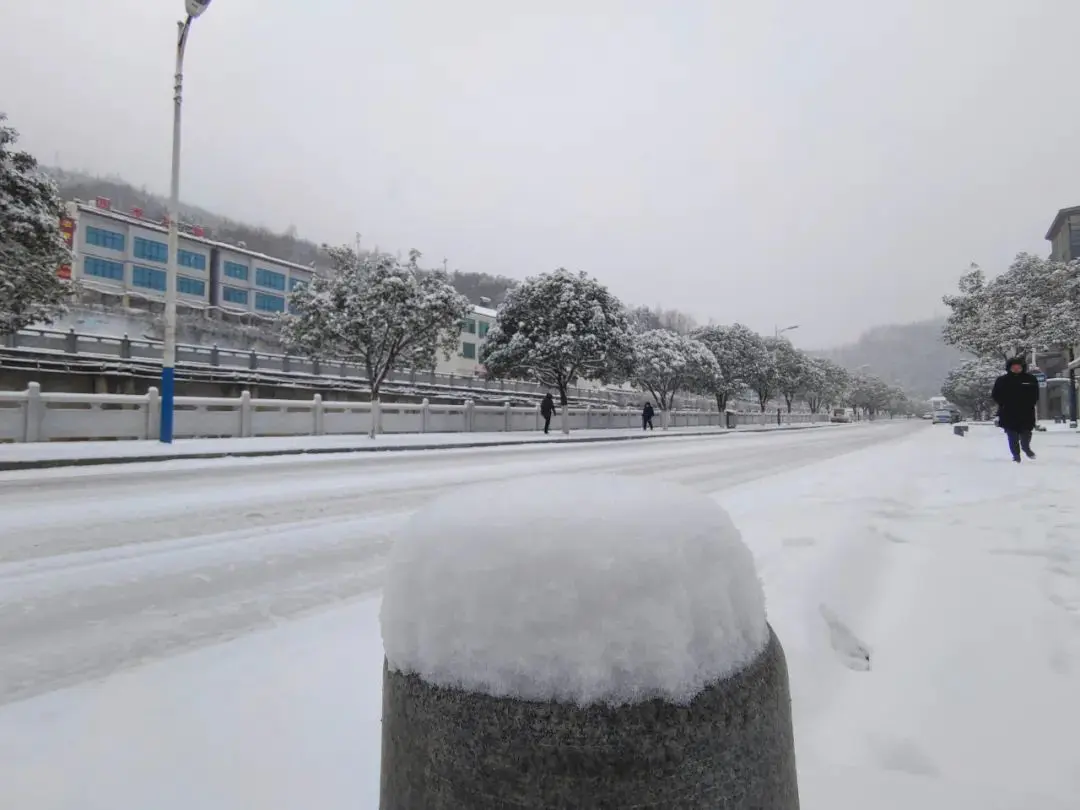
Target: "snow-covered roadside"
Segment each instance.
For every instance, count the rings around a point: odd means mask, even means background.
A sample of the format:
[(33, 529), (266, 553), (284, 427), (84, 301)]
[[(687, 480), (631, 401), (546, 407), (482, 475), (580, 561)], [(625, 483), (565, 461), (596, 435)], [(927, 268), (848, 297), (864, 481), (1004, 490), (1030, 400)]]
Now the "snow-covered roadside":
[(385, 434), (373, 440), (364, 435), (303, 436), (218, 439), (184, 439), (168, 445), (155, 441), (107, 441), (18, 443), (0, 444), (0, 468), (91, 460), (122, 462), (211, 457), (365, 452), (395, 450), (414, 450), (509, 445), (588, 442), (615, 440), (652, 440), (665, 437), (684, 436), (750, 434), (764, 432), (787, 432), (806, 429), (842, 429), (846, 427), (823, 423), (814, 425), (747, 426), (728, 431), (719, 427), (681, 427), (645, 432), (637, 428), (575, 430), (568, 437), (556, 431), (546, 435), (539, 431), (459, 433)]
[[(719, 492), (754, 553), (765, 585), (770, 619), (784, 643), (791, 671), (802, 797), (805, 810), (1073, 808), (1080, 785), (1080, 689), (1080, 512), (1073, 493), (1080, 469), (1080, 437), (1063, 431), (1037, 437), (1038, 463), (1009, 463), (999, 431), (975, 426), (963, 440), (943, 426), (929, 426), (908, 438)], [(0, 709), (0, 807), (94, 810), (130, 808), (230, 810), (241, 807), (335, 810), (377, 807), (381, 660), (377, 598), (261, 633)]]
[(1037, 437), (1038, 462), (1012, 465), (999, 430), (975, 426), (966, 438), (954, 437), (947, 426), (933, 426), (907, 441), (846, 456), (806, 472), (779, 476), (725, 492), (722, 498), (756, 555), (769, 602), (769, 615), (789, 655), (804, 808), (871, 807), (1072, 807), (1080, 785), (1080, 747), (1075, 743), (1080, 712), (1080, 505), (1076, 503), (1075, 482), (1080, 479), (1080, 435), (1053, 430)]

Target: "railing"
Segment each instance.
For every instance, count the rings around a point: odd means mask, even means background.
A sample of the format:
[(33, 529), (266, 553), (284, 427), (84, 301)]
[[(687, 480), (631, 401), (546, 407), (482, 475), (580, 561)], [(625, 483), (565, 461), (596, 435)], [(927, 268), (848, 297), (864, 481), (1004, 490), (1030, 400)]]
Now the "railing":
[[(326, 401), (317, 393), (312, 400), (256, 399), (246, 391), (237, 398), (176, 397), (174, 432), (178, 438), (226, 438), (350, 434), (367, 434), (374, 423), (379, 433), (489, 432), (534, 431), (544, 426), (539, 406), (479, 405), (470, 400), (461, 405), (398, 403)], [(61, 440), (158, 439), (160, 404), (158, 390), (152, 387), (146, 396), (103, 394), (44, 393), (36, 382), (23, 392), (0, 392), (0, 442), (41, 442)], [(640, 410), (606, 406), (567, 408), (570, 429), (608, 429), (641, 427)], [(676, 410), (666, 413), (668, 424), (674, 427), (723, 426), (726, 415), (715, 411)], [(776, 425), (775, 414), (733, 413), (735, 425)], [(801, 424), (828, 421), (828, 415), (783, 414), (784, 424)]]
[[(301, 375), (366, 382), (366, 370), (356, 363), (340, 360), (322, 360), (259, 351), (177, 344), (177, 367), (245, 369), (252, 372)], [(35, 328), (8, 335), (6, 348), (159, 363), (162, 358), (162, 342), (151, 339), (95, 335)], [(393, 370), (385, 381), (391, 385), (424, 385), (454, 389), (538, 396), (547, 390), (534, 382), (507, 380), (491, 380), (431, 371)], [(641, 402), (646, 395), (639, 392), (577, 387), (569, 390), (568, 395), (574, 399), (602, 401), (623, 405)], [(706, 398), (680, 397), (680, 402), (700, 408), (707, 408), (709, 402)]]

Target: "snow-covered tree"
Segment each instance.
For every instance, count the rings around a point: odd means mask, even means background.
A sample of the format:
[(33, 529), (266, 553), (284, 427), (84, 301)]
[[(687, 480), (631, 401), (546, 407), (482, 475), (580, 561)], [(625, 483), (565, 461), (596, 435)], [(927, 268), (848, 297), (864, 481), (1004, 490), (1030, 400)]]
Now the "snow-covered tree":
[(811, 373), (808, 357), (785, 338), (774, 338), (766, 341), (767, 347), (772, 350), (775, 366), (775, 381), (776, 389), (784, 398), (788, 414), (792, 411), (794, 402), (804, 394), (809, 382), (807, 375)]
[(460, 324), (472, 310), (468, 300), (451, 286), (444, 271), (419, 270), (419, 251), (411, 251), (407, 265), (386, 254), (358, 256), (350, 246), (329, 249), (331, 274), (314, 276), (309, 283), (297, 288), (289, 297), (290, 314), (284, 317), (283, 336), (286, 345), (315, 357), (331, 355), (356, 359), (365, 366), (373, 400), (378, 400), (381, 386), (392, 368), (433, 369), (440, 351), (447, 358), (459, 348)]
[(995, 381), (1004, 371), (1003, 366), (989, 359), (973, 359), (964, 362), (949, 372), (942, 387), (941, 392), (948, 400), (970, 414), (975, 415), (987, 413), (993, 408), (991, 393)]
[(710, 350), (703, 342), (663, 329), (647, 331), (635, 337), (633, 370), (630, 376), (631, 382), (652, 394), (662, 411), (667, 411), (672, 407), (674, 395), (678, 392), (683, 391), (699, 394), (712, 392), (718, 385), (720, 371), (716, 359)]
[(585, 274), (559, 270), (528, 279), (510, 291), (498, 311), (497, 320), (481, 349), (481, 361), (492, 377), (531, 379), (558, 391), (563, 410), (563, 431), (570, 430), (565, 416), (569, 388), (582, 378), (604, 382), (625, 379), (632, 370), (633, 338), (623, 305), (603, 284)]
[(48, 323), (64, 311), (65, 301), (71, 291), (70, 284), (56, 275), (60, 266), (71, 263), (72, 256), (59, 226), (65, 209), (54, 183), (38, 166), (37, 161), (28, 153), (14, 150), (17, 132), (5, 124), (6, 116), (0, 112), (0, 334), (9, 334), (36, 323)]
[(842, 401), (850, 382), (850, 376), (846, 370), (830, 360), (819, 358), (808, 358), (807, 366), (805, 371), (802, 395), (812, 413), (817, 414), (824, 408), (828, 408)]
[(946, 342), (980, 357), (1003, 360), (1012, 355), (1070, 345), (1080, 340), (1080, 263), (1056, 262), (1021, 252), (1007, 271), (988, 282), (980, 269), (974, 265), (959, 281), (959, 295), (945, 296), (944, 301), (951, 311), (942, 334)]
[(711, 326), (698, 329), (691, 336), (705, 344), (716, 358), (720, 372), (718, 383), (712, 392), (716, 398), (718, 408), (722, 411), (727, 408), (729, 402), (751, 386), (752, 381), (761, 378), (772, 361), (762, 337), (739, 323), (729, 326)]
[(895, 399), (897, 389), (875, 375), (863, 372), (859, 372), (851, 376), (849, 387), (846, 394), (847, 404), (854, 409), (861, 412), (866, 416), (872, 418), (878, 413), (887, 410), (887, 406)]

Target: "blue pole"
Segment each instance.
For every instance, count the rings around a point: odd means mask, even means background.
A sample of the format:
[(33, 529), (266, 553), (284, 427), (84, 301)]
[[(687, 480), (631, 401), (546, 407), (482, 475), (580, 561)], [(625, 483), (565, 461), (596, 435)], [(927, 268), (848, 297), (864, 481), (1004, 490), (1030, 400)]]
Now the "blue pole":
[(161, 403), (160, 426), (160, 441), (164, 443), (171, 443), (173, 436), (174, 412), (175, 378), (175, 369), (171, 367), (163, 367), (161, 379)]

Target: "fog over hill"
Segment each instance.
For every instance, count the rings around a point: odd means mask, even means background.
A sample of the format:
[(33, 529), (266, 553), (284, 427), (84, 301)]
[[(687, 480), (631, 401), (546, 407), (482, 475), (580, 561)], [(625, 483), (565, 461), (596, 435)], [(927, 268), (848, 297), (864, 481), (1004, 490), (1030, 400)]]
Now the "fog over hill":
[(855, 343), (829, 350), (810, 352), (831, 359), (852, 371), (862, 367), (890, 382), (899, 385), (910, 394), (927, 397), (938, 395), (946, 373), (967, 357), (963, 352), (945, 344), (942, 338), (943, 317), (902, 325), (891, 325), (876, 327), (868, 331)]

